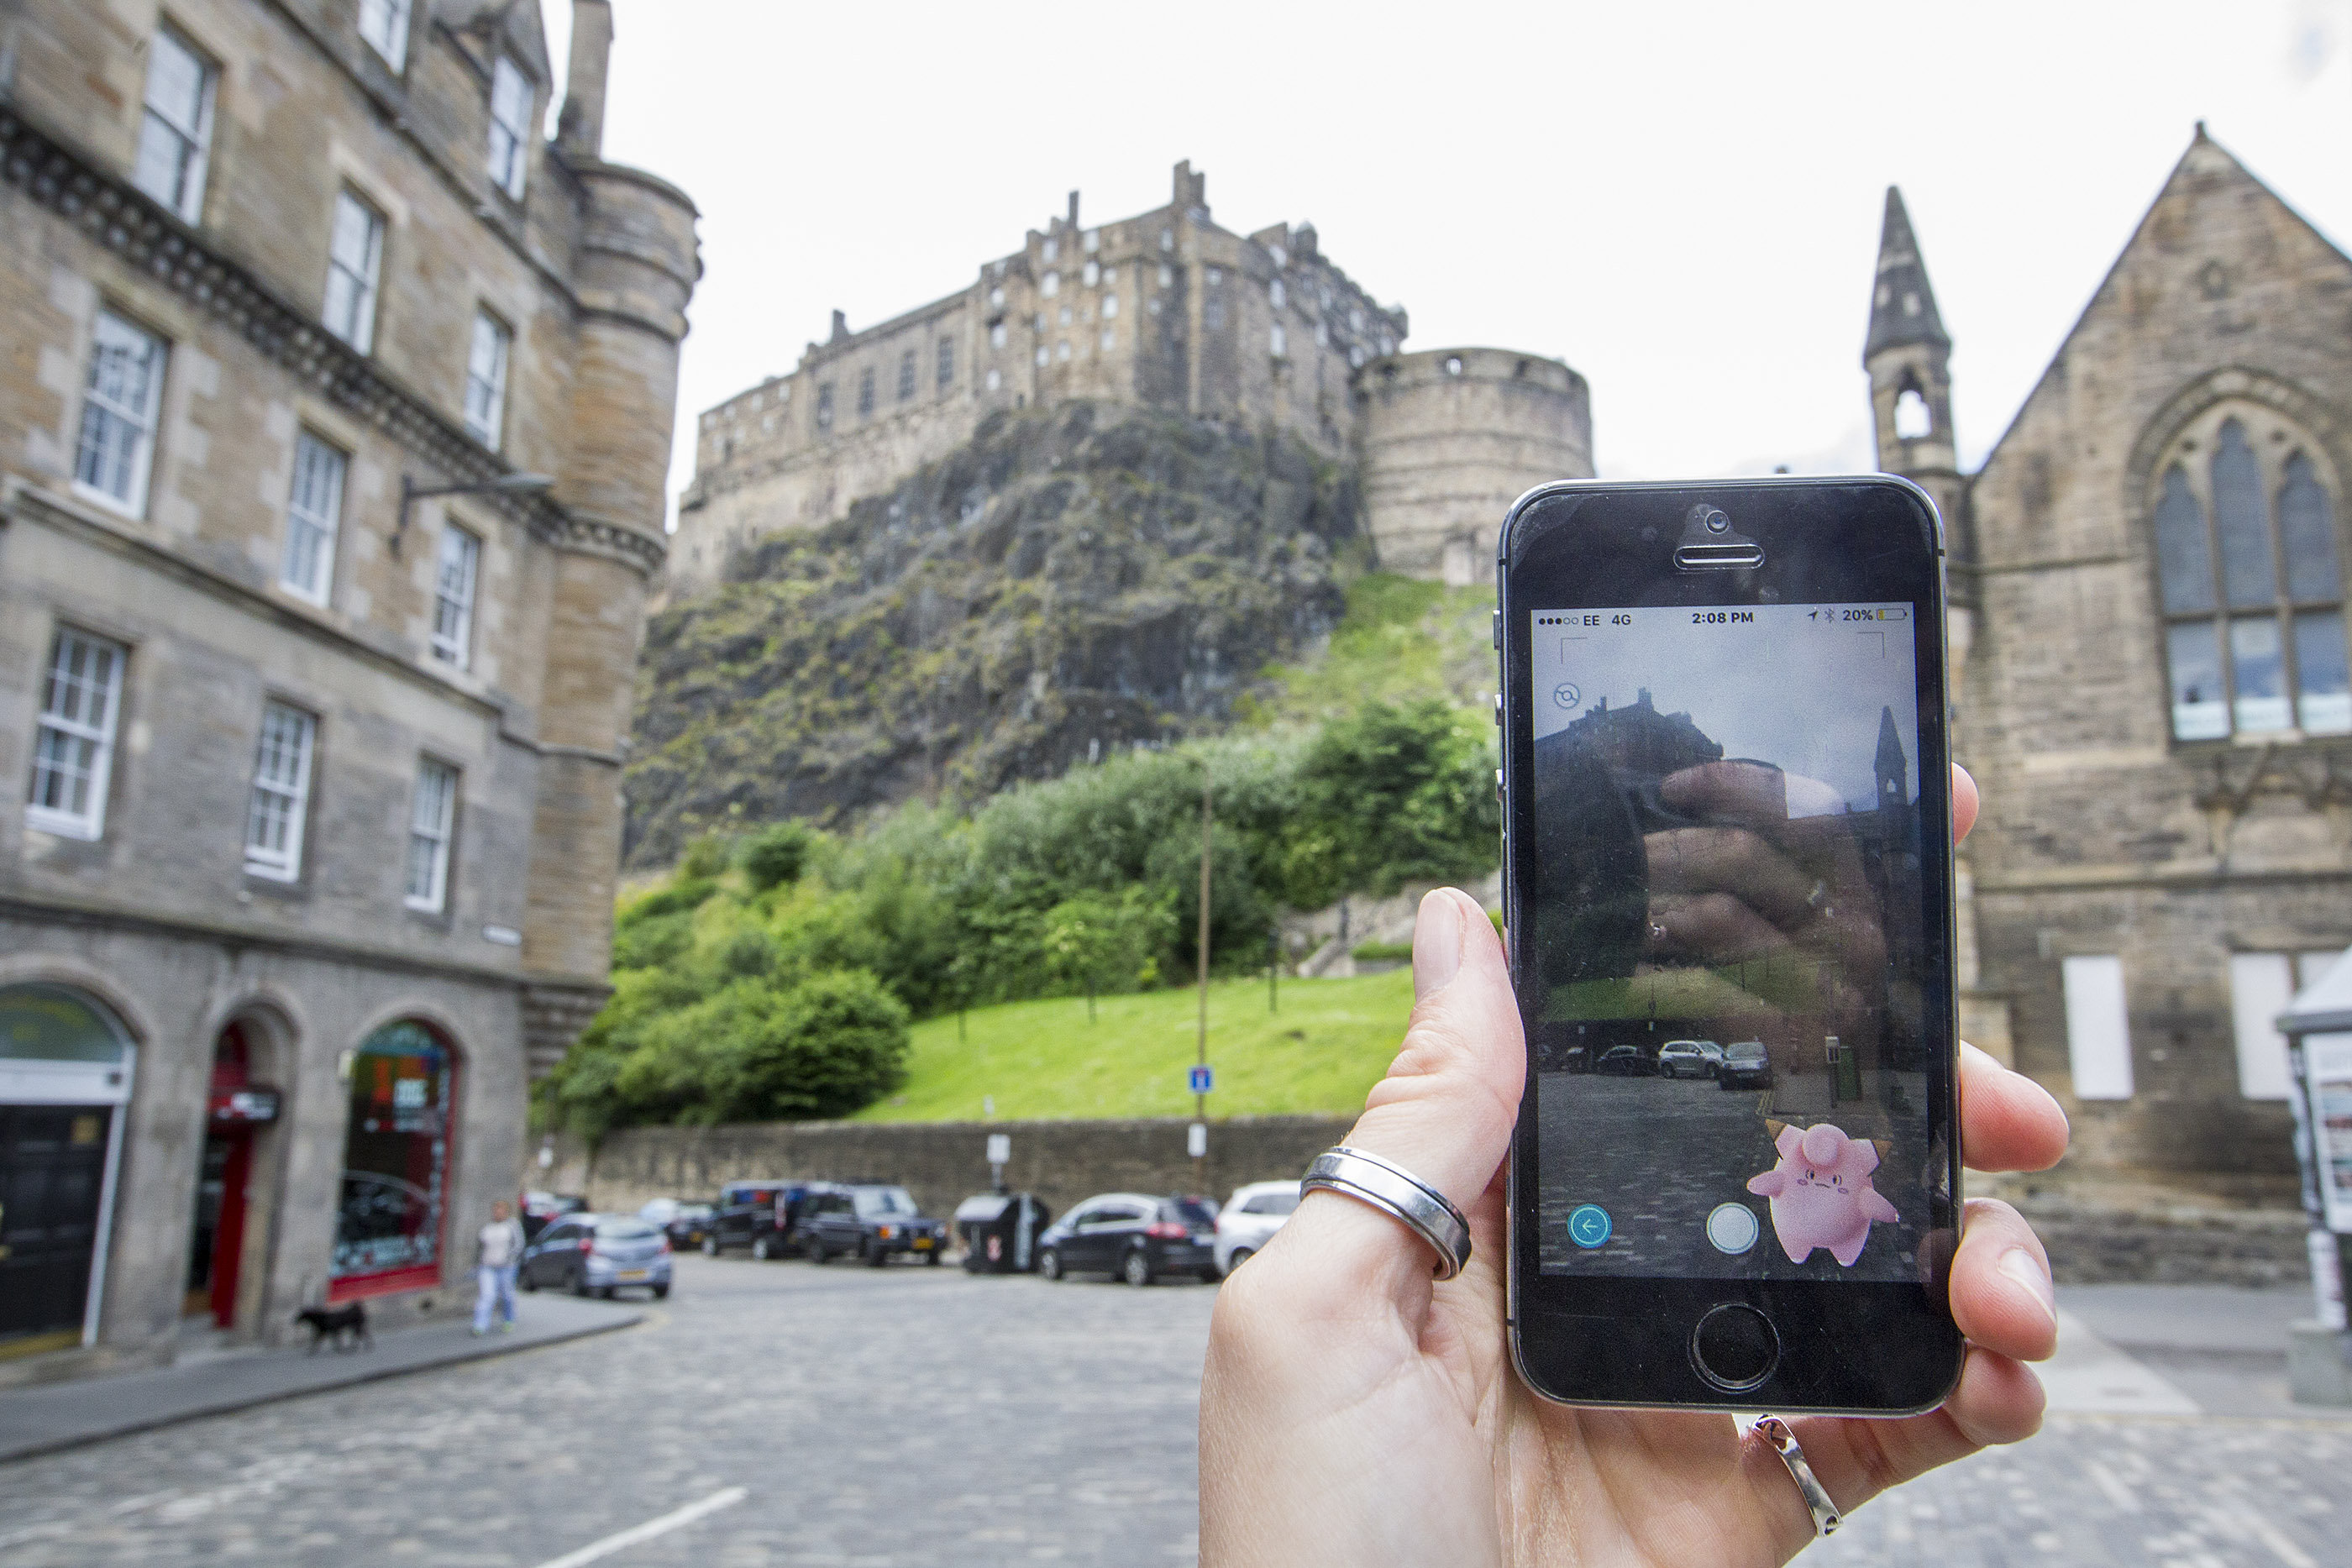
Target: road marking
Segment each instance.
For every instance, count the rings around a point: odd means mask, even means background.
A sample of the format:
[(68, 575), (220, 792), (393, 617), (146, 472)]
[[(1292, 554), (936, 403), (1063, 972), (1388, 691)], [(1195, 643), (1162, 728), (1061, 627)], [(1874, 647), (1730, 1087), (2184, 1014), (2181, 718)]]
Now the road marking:
[(578, 1568), (640, 1542), (655, 1538), (745, 1500), (749, 1489), (738, 1486), (725, 1489), (698, 1501), (540, 1564), (538, 1568)]

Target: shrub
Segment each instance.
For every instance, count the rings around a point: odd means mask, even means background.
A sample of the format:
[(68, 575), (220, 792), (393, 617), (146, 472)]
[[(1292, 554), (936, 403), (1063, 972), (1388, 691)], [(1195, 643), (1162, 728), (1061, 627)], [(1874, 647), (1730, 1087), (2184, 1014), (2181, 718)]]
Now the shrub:
[(771, 824), (745, 839), (736, 856), (754, 893), (798, 881), (807, 864), (815, 836), (806, 824), (793, 820)]

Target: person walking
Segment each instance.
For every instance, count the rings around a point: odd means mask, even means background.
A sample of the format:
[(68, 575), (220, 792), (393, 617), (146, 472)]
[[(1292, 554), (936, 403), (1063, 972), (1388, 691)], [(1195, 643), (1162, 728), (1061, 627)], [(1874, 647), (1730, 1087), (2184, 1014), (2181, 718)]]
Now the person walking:
[(502, 1312), (501, 1332), (511, 1332), (515, 1325), (517, 1266), (524, 1238), (509, 1204), (501, 1200), (493, 1203), (491, 1220), (483, 1227), (478, 1234), (478, 1295), (472, 1331), (477, 1337), (488, 1333), (494, 1312)]

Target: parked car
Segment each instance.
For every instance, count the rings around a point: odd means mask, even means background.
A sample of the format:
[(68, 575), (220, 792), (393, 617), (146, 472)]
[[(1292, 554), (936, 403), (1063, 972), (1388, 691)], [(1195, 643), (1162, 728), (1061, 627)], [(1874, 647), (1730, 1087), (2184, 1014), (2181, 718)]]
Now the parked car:
[(1041, 1235), (1036, 1270), (1051, 1281), (1076, 1272), (1102, 1272), (1140, 1287), (1167, 1273), (1192, 1273), (1204, 1280), (1215, 1280), (1215, 1215), (1210, 1202), (1198, 1197), (1113, 1193), (1087, 1199)]
[(854, 1255), (871, 1266), (880, 1267), (897, 1253), (919, 1256), (934, 1267), (941, 1262), (949, 1239), (944, 1223), (922, 1215), (911, 1196), (903, 1186), (877, 1184), (830, 1186), (813, 1194), (799, 1218), (796, 1235), (800, 1249), (810, 1260), (822, 1264), (837, 1255)]
[(715, 1202), (707, 1230), (699, 1243), (705, 1256), (716, 1256), (729, 1248), (743, 1247), (761, 1260), (785, 1257), (799, 1246), (794, 1231), (813, 1194), (831, 1189), (831, 1184), (803, 1181), (751, 1180), (726, 1183)]
[(1660, 1076), (1674, 1078), (1716, 1077), (1723, 1057), (1723, 1049), (1716, 1041), (1698, 1040), (1676, 1040), (1665, 1042), (1660, 1049), (1657, 1059), (1657, 1069)]
[[(648, 1205), (640, 1211), (640, 1217), (659, 1226), (667, 1237), (674, 1250), (688, 1248), (699, 1248), (711, 1231), (716, 1211), (712, 1204), (664, 1199)], [(664, 1210), (659, 1218), (652, 1212), (658, 1206)]]
[(576, 1212), (554, 1219), (524, 1249), (519, 1261), (518, 1282), (522, 1290), (564, 1289), (578, 1296), (593, 1294), (611, 1299), (622, 1289), (643, 1287), (656, 1300), (667, 1297), (673, 1277), (670, 1242), (659, 1228), (637, 1216)]
[(1770, 1087), (1774, 1081), (1768, 1051), (1760, 1040), (1732, 1043), (1725, 1048), (1725, 1055), (1717, 1072), (1718, 1086), (1725, 1090)]
[(534, 1239), (551, 1221), (564, 1215), (584, 1211), (587, 1206), (584, 1197), (537, 1190), (524, 1192), (519, 1212), (526, 1241)]
[(1636, 1076), (1656, 1076), (1661, 1070), (1658, 1061), (1639, 1047), (1628, 1044), (1611, 1047), (1593, 1063), (1592, 1071), (1599, 1075)]
[(1218, 1275), (1229, 1273), (1255, 1252), (1288, 1218), (1302, 1197), (1297, 1181), (1256, 1182), (1237, 1187), (1214, 1218), (1213, 1260)]

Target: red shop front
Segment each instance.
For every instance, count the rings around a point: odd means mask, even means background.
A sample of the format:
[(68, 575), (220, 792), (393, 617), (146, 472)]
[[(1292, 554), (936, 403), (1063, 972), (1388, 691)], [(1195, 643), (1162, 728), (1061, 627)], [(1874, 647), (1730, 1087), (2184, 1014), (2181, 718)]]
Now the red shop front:
[(352, 1055), (349, 1081), (349, 1110), (337, 1231), (330, 1276), (329, 1301), (337, 1302), (439, 1284), (442, 1271), (456, 1074), (455, 1052), (436, 1032), (420, 1021), (400, 1020), (374, 1031)]

